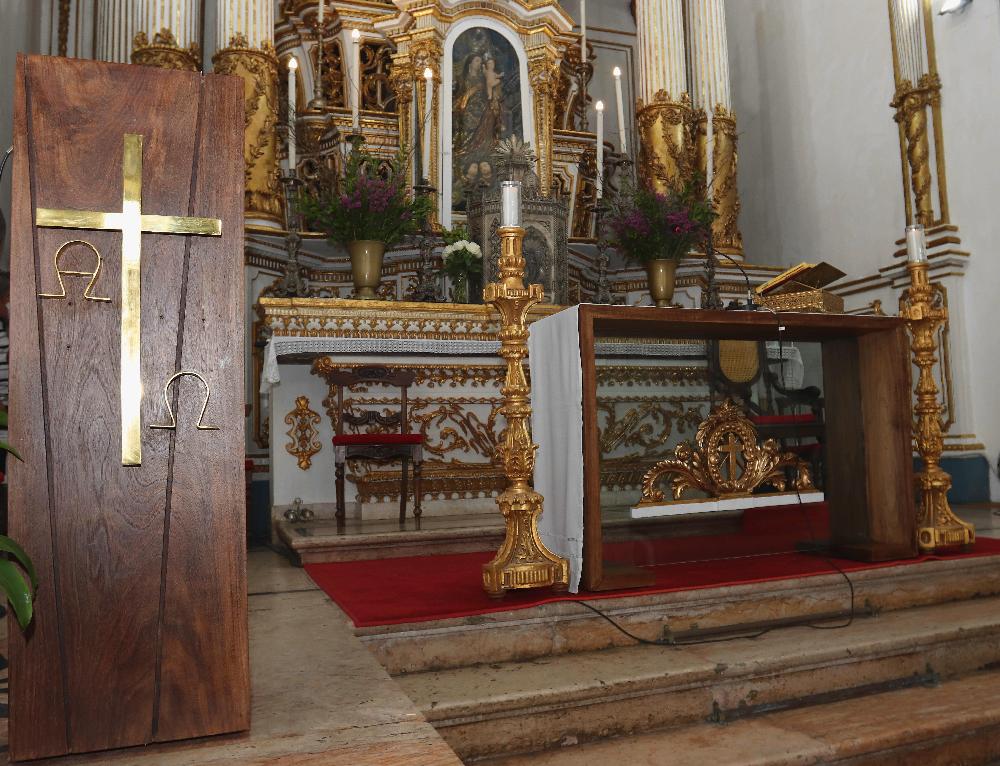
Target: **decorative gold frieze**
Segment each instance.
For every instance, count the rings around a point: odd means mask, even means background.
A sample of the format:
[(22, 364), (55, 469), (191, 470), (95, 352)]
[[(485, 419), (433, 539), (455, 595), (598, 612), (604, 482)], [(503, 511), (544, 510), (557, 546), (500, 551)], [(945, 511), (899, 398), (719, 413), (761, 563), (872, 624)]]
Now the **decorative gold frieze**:
[(287, 452), (297, 458), (298, 467), (302, 470), (308, 470), (311, 466), (312, 457), (321, 450), (321, 444), (318, 440), (318, 431), (316, 427), (321, 421), (319, 414), (310, 409), (308, 396), (298, 396), (295, 401), (295, 408), (284, 417), (285, 424), (290, 426), (287, 435), (290, 440), (286, 447)]
[(553, 150), (552, 139), (555, 122), (555, 103), (560, 75), (558, 56), (553, 48), (547, 46), (535, 52), (529, 52), (528, 73), (534, 97), (534, 113), (538, 167), (539, 192), (544, 196), (549, 194), (552, 188), (553, 176)]
[(245, 164), (245, 213), (247, 217), (268, 220), (280, 225), (283, 220), (283, 204), (278, 176), (277, 153), (277, 90), (278, 62), (273, 47), (268, 44), (259, 50), (251, 48), (245, 36), (236, 34), (229, 42), (229, 46), (219, 50), (213, 57), (215, 73), (240, 76), (244, 82), (245, 104), (244, 118), (245, 124), (244, 156)]
[(905, 318), (911, 334), (911, 347), (919, 374), (916, 390), (914, 437), (923, 465), (916, 478), (920, 492), (917, 529), (919, 546), (922, 551), (932, 551), (938, 548), (972, 544), (975, 540), (975, 528), (953, 515), (946, 495), (951, 486), (951, 477), (940, 466), (940, 458), (944, 448), (944, 440), (938, 391), (933, 372), (938, 348), (937, 331), (948, 318), (948, 312), (928, 279), (928, 264), (924, 262), (908, 262), (911, 285), (901, 304), (901, 315)]
[(151, 66), (167, 69), (185, 71), (199, 71), (201, 67), (201, 52), (197, 43), (192, 43), (188, 49), (181, 48), (178, 44), (174, 35), (169, 29), (165, 28), (155, 34), (151, 43), (145, 32), (140, 32), (134, 37), (131, 59), (132, 64)]
[(748, 495), (765, 483), (782, 492), (786, 485), (785, 468), (796, 470), (795, 488), (802, 491), (813, 489), (808, 464), (790, 452), (782, 453), (779, 444), (772, 438), (759, 443), (756, 428), (732, 400), (728, 399), (698, 427), (695, 446), (684, 441), (675, 448), (673, 457), (659, 462), (644, 475), (641, 505), (661, 504), (666, 500), (660, 484), (665, 478), (670, 478), (672, 498), (679, 501), (686, 490), (702, 491), (713, 497), (728, 497)]

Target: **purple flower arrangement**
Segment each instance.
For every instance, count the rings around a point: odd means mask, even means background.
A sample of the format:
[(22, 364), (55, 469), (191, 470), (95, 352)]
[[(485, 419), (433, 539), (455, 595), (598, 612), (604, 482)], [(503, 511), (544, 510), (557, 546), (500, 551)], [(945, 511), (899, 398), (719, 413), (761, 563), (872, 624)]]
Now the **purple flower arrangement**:
[(697, 184), (691, 183), (661, 194), (645, 184), (626, 188), (610, 201), (610, 211), (607, 222), (614, 236), (614, 242), (621, 254), (631, 260), (643, 263), (658, 259), (681, 260), (698, 241), (706, 238), (715, 214), (710, 203), (696, 194)]
[(356, 147), (349, 157), (343, 177), (339, 181), (339, 189), (324, 189), (318, 195), (303, 194), (299, 200), (300, 211), (310, 228), (325, 232), (331, 241), (344, 245), (352, 241), (371, 240), (383, 242), (387, 248), (397, 244), (404, 236), (417, 232), (431, 210), (432, 200), (426, 197), (414, 197), (404, 182), (407, 156), (403, 151), (391, 160), (384, 160)]

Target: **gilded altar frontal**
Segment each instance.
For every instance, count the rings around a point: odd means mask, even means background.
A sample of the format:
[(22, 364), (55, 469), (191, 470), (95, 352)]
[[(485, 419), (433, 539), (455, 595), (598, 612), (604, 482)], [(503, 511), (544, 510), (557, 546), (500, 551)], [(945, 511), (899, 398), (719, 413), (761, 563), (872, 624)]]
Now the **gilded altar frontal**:
[(0, 761), (151, 766), (518, 766), (880, 764), (1000, 766), (1000, 345), (995, 328), (1000, 287), (999, 0), (0, 0), (0, 618)]

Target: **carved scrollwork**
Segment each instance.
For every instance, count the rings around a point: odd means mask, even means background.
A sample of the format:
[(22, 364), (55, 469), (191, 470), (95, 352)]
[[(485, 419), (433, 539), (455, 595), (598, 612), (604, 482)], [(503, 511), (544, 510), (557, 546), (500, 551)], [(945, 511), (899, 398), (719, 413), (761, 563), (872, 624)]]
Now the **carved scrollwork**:
[(732, 400), (727, 400), (702, 423), (697, 432), (695, 445), (684, 441), (675, 448), (673, 457), (659, 462), (644, 475), (641, 504), (653, 504), (665, 502), (665, 496), (659, 485), (663, 479), (670, 477), (673, 500), (679, 500), (686, 490), (700, 490), (713, 497), (727, 497), (748, 495), (761, 485), (769, 485), (782, 492), (786, 486), (785, 468), (796, 470), (794, 485), (798, 490), (812, 490), (813, 486), (808, 465), (791, 452), (782, 453), (779, 444), (771, 438), (759, 444), (756, 429)]
[(321, 421), (319, 414), (309, 408), (309, 397), (299, 396), (296, 400), (295, 408), (284, 417), (285, 424), (291, 426), (287, 432), (290, 441), (286, 446), (286, 451), (297, 458), (298, 467), (302, 470), (308, 470), (311, 466), (311, 458), (321, 450), (321, 443), (317, 440), (318, 432), (316, 427)]

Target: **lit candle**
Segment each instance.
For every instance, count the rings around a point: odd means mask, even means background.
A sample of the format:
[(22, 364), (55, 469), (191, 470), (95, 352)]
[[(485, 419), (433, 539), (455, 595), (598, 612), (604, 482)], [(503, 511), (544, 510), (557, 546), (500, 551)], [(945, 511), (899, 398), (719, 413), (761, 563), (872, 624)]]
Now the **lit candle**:
[(919, 224), (914, 224), (906, 226), (906, 240), (908, 260), (913, 263), (925, 263), (927, 259), (925, 233), (923, 225)]
[(360, 39), (361, 35), (360, 30), (354, 29), (351, 34), (352, 40), (352, 63), (350, 75), (351, 79), (352, 99), (351, 103), (352, 113), (352, 129), (355, 134), (360, 133), (360, 104), (361, 100), (360, 91)]
[(620, 138), (621, 153), (627, 156), (627, 141), (625, 129), (625, 123), (623, 95), (621, 80), (622, 72), (620, 68), (616, 66), (613, 70), (613, 74), (615, 79), (615, 83), (617, 106), (618, 127)]
[(587, 44), (586, 4), (586, 0), (581, 0), (580, 12), (581, 16), (581, 61), (585, 63), (588, 59)]
[(520, 227), (521, 213), (520, 193), (521, 187), (520, 182), (509, 180), (501, 182), (501, 225), (504, 227)]
[(712, 186), (714, 175), (714, 112), (709, 110), (707, 122), (706, 137), (706, 189), (709, 201), (714, 200), (714, 194), (712, 190)]
[(319, 0), (318, 13), (318, 24), (321, 28), (324, 22), (325, 0)]
[(296, 74), (298, 66), (297, 60), (293, 55), (288, 62), (288, 76), (287, 80), (288, 90), (288, 111), (287, 115), (288, 129), (288, 152), (289, 174), (294, 174), (296, 167), (296, 127), (297, 105)]
[(426, 67), (424, 71), (425, 85), (425, 101), (424, 116), (423, 139), (423, 177), (429, 181), (431, 177), (430, 170), (432, 110), (433, 106), (434, 84), (433, 80), (434, 76), (434, 72), (430, 67)]
[(598, 100), (595, 105), (597, 118), (597, 135), (596, 158), (596, 195), (599, 200), (603, 197), (603, 178), (604, 156), (604, 101)]

